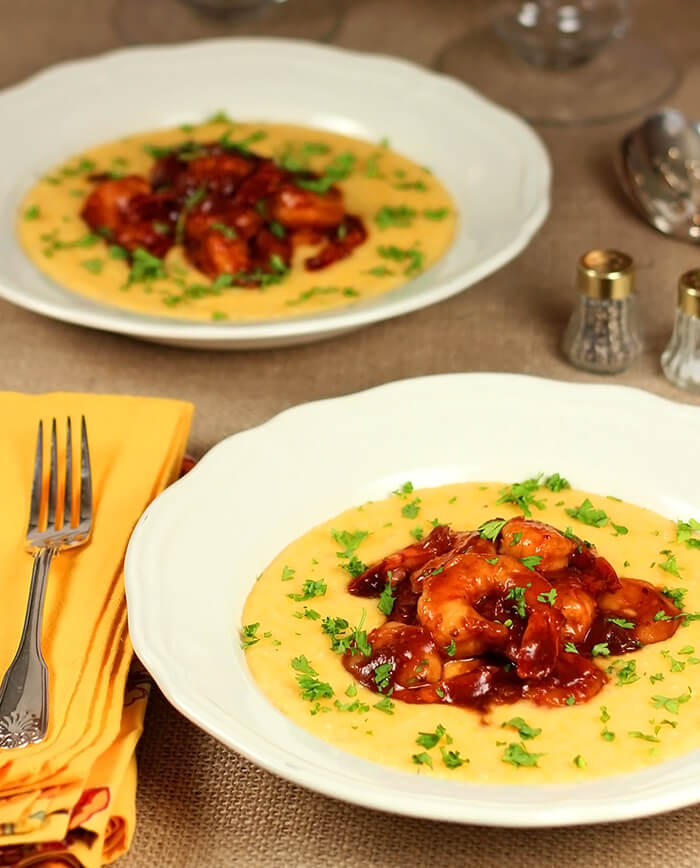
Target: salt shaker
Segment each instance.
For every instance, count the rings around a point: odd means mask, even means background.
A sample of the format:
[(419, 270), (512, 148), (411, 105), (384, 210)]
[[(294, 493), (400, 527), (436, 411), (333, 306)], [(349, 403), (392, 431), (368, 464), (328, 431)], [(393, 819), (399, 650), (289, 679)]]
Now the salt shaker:
[(661, 364), (665, 375), (671, 382), (680, 387), (691, 391), (700, 392), (700, 269), (693, 269), (681, 275), (678, 285), (678, 304), (673, 332), (668, 344), (661, 357)]
[(634, 262), (627, 254), (613, 250), (594, 249), (587, 252), (580, 258), (577, 268), (578, 300), (564, 334), (562, 346), (563, 352), (574, 365), (592, 372), (614, 374), (624, 370), (641, 354), (643, 347), (636, 298)]

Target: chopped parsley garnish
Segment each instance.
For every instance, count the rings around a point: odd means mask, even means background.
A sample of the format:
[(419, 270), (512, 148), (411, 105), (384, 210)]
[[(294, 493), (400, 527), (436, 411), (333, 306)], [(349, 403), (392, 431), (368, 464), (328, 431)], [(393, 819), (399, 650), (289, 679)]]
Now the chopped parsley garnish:
[(426, 219), (438, 221), (443, 219), (448, 216), (449, 212), (449, 208), (441, 208), (439, 209), (424, 209), (422, 213)]
[(577, 755), (573, 760), (573, 762), (576, 767), (581, 769), (586, 768), (587, 764), (585, 760), (582, 755)]
[(654, 683), (658, 681), (663, 681), (664, 677), (663, 673), (656, 673), (649, 676), (650, 683)]
[(544, 486), (553, 492), (559, 492), (565, 489), (571, 488), (570, 482), (559, 474), (559, 473), (555, 473), (545, 478), (544, 482)]
[(610, 656), (610, 650), (607, 642), (604, 642), (593, 645), (591, 652), (592, 656)]
[(509, 589), (505, 596), (505, 599), (514, 600), (513, 607), (520, 618), (526, 618), (527, 612), (525, 601), (525, 588), (517, 586)]
[(424, 261), (424, 254), (414, 246), (410, 248), (406, 249), (392, 245), (378, 247), (378, 252), (381, 257), (406, 264), (404, 274), (409, 275), (416, 274), (422, 269)]
[(492, 558), (484, 558), (484, 561), (492, 566), (498, 564), (499, 560), (498, 556), (496, 556)]
[(542, 556), (535, 555), (531, 555), (520, 559), (521, 563), (529, 570), (534, 571), (536, 566), (543, 560)]
[(353, 682), (348, 685), (345, 691), (345, 695), (348, 697), (355, 697), (357, 694), (357, 685)]
[(392, 490), (392, 494), (400, 497), (406, 497), (414, 491), (414, 487), (411, 481), (406, 481), (403, 485), (393, 491)]
[(418, 754), (412, 754), (412, 761), (418, 765), (424, 764), (433, 769), (433, 764), (432, 759), (428, 753), (423, 752)]
[(318, 580), (307, 579), (304, 583), (301, 593), (294, 593), (286, 594), (289, 598), (298, 602), (302, 602), (315, 597), (325, 595), (327, 588), (326, 582), (322, 579)]
[(457, 649), (455, 640), (453, 638), (448, 645), (444, 647), (444, 652), (450, 657), (454, 657)]
[(691, 696), (690, 689), (689, 692), (682, 694), (677, 697), (666, 697), (659, 695), (652, 696), (652, 701), (655, 709), (663, 708), (671, 713), (678, 714), (680, 705), (686, 703), (690, 700)]
[(674, 606), (681, 610), (684, 608), (684, 597), (687, 592), (687, 588), (678, 588), (672, 589), (667, 587), (663, 587), (662, 594), (669, 599), (670, 599)]
[(241, 631), (241, 648), (244, 650), (260, 641), (259, 637), (256, 635), (257, 631), (260, 626), (259, 622), (243, 625)]
[(636, 626), (634, 623), (623, 618), (606, 618), (609, 622), (621, 628), (628, 629), (632, 629)]
[(570, 653), (574, 653), (578, 654), (579, 652), (575, 644), (571, 642), (567, 642), (564, 647), (564, 651)]
[(608, 711), (606, 706), (601, 706), (600, 709), (601, 709), (600, 722), (607, 723), (610, 719), (610, 715)]
[(543, 592), (538, 594), (537, 598), (538, 602), (547, 603), (550, 605), (554, 605), (557, 597), (557, 592), (556, 588), (552, 588), (551, 590), (545, 593)]
[(302, 611), (300, 611), (293, 613), (293, 617), (300, 619), (304, 618), (310, 620), (319, 620), (321, 616), (320, 613), (313, 609), (304, 606)]
[(111, 244), (108, 248), (109, 257), (113, 259), (124, 260), (129, 259), (129, 252), (124, 248), (115, 244)]
[(658, 564), (659, 568), (679, 578), (681, 578), (677, 562), (676, 557), (670, 550), (667, 549), (660, 552), (668, 557), (663, 563)]
[(27, 208), (24, 212), (23, 216), (25, 220), (29, 221), (34, 220), (39, 218), (40, 214), (40, 208), (36, 205), (32, 205)]
[(601, 732), (601, 736), (604, 740), (609, 742), (615, 740), (615, 733), (611, 731), (605, 726)]
[(621, 660), (608, 667), (607, 672), (611, 674), (617, 674), (617, 686), (622, 686), (636, 682), (641, 677), (637, 674), (636, 667), (636, 661), (633, 660), (623, 664)]
[(207, 118), (203, 122), (212, 124), (215, 123), (223, 123), (232, 124), (233, 122), (229, 115), (223, 110), (219, 110)]
[(303, 654), (292, 659), (291, 665), (294, 670), (300, 673), (297, 677), (297, 681), (302, 693), (302, 698), (309, 701), (314, 701), (323, 698), (332, 698), (334, 694), (332, 687), (327, 683), (319, 681), (316, 677), (318, 674)]
[(653, 735), (649, 734), (645, 734), (640, 731), (629, 731), (627, 736), (631, 737), (644, 740), (650, 742), (659, 743), (660, 739)]
[(228, 240), (232, 240), (238, 238), (237, 234), (233, 228), (221, 222), (218, 221), (211, 223), (210, 228), (218, 232), (222, 235)]
[(676, 542), (683, 543), (690, 548), (700, 548), (700, 538), (694, 535), (700, 531), (700, 522), (690, 517), (687, 522), (682, 521), (678, 521), (676, 527)]
[(357, 699), (350, 703), (342, 703), (336, 699), (334, 705), (338, 711), (365, 713), (369, 710), (369, 705), (362, 703)]
[(388, 689), (390, 682), (390, 678), (393, 672), (394, 664), (393, 662), (387, 662), (377, 666), (374, 671), (374, 680), (380, 693)]
[(515, 728), (522, 739), (527, 740), (533, 739), (542, 733), (541, 728), (535, 728), (531, 727), (520, 717), (515, 717), (503, 723), (501, 728), (508, 726)]
[(100, 274), (104, 266), (104, 260), (97, 258), (85, 260), (80, 263), (86, 270), (93, 274)]
[(537, 767), (539, 758), (545, 754), (541, 753), (532, 753), (527, 750), (523, 744), (511, 743), (506, 749), (502, 757), (502, 761), (513, 765), (517, 767)]
[(75, 248), (90, 247), (97, 243), (101, 240), (102, 236), (97, 233), (89, 232), (76, 239), (69, 241), (60, 240), (57, 236), (57, 231), (41, 234), (41, 240), (47, 244), (43, 251), (44, 255), (49, 258), (52, 257), (55, 251)]
[(357, 530), (353, 532), (345, 531), (339, 531), (332, 528), (331, 535), (334, 541), (344, 548), (344, 550), (335, 554), (342, 559), (350, 559), (359, 546), (368, 535), (368, 532), (363, 530)]
[(360, 293), (352, 287), (320, 286), (315, 286), (301, 292), (296, 298), (287, 300), (285, 303), (290, 306), (298, 305), (311, 299), (318, 296), (339, 294), (345, 297), (359, 297)]
[(481, 524), (477, 529), (481, 536), (485, 539), (495, 541), (496, 539), (507, 522), (507, 519), (492, 519)]
[(394, 607), (395, 599), (393, 595), (391, 582), (390, 581), (386, 583), (380, 595), (377, 607), (380, 611), (388, 617), (392, 612)]
[(410, 535), (416, 540), (419, 541), (423, 539), (424, 535), (424, 531), (420, 526), (416, 526), (409, 531)]
[(661, 652), (662, 657), (669, 661), (670, 665), (670, 672), (678, 672), (683, 671), (686, 667), (686, 661), (684, 661), (673, 658), (669, 651), (665, 650)]
[(444, 765), (449, 769), (454, 769), (459, 767), (464, 764), (469, 762), (469, 759), (463, 758), (460, 755), (459, 751), (448, 750), (445, 746), (440, 746), (440, 751)]
[(421, 732), (420, 731), (415, 743), (429, 750), (436, 746), (442, 737), (445, 736), (446, 743), (448, 744), (452, 743), (452, 739), (447, 733), (444, 727), (439, 723), (434, 732)]
[(393, 273), (387, 266), (383, 265), (378, 265), (368, 270), (368, 274), (379, 277), (388, 276), (393, 275), (394, 271)]
[(371, 645), (368, 641), (366, 631), (362, 629), (366, 618), (366, 613), (364, 609), (357, 627), (350, 629), (348, 621), (343, 618), (336, 618), (328, 617), (324, 618), (321, 625), (322, 632), (330, 636), (331, 644), (331, 650), (341, 654), (348, 650), (354, 653), (360, 653), (368, 657), (371, 653)]
[(569, 706), (570, 706), (574, 705), (576, 700), (574, 695), (570, 695), (565, 699), (565, 703)]
[[(219, 138), (218, 143), (226, 149), (236, 151), (247, 156), (250, 152), (249, 146), (267, 137), (267, 133), (262, 130), (255, 131), (243, 139), (235, 142), (230, 140), (231, 130), (228, 130)], [(182, 158), (182, 152), (178, 155)]]
[(296, 570), (289, 567), (286, 564), (283, 568), (281, 575), (281, 581), (289, 581), (293, 579), (296, 574)]
[(410, 226), (413, 219), (416, 215), (416, 210), (405, 205), (399, 206), (384, 206), (375, 214), (375, 221), (381, 230), (391, 227), (406, 227)]
[(411, 501), (403, 506), (401, 512), (402, 516), (408, 518), (412, 519), (416, 518), (419, 512), (421, 499), (420, 498), (416, 498)]
[(335, 183), (348, 177), (355, 166), (356, 158), (352, 152), (347, 151), (339, 154), (326, 166), (321, 177), (316, 179), (296, 179), (295, 184), (314, 193), (323, 194), (327, 193)]
[(378, 703), (375, 703), (373, 707), (387, 714), (393, 714), (394, 703), (388, 696), (384, 696)]
[(527, 517), (531, 517), (532, 513), (530, 507), (533, 506), (541, 510), (545, 508), (545, 502), (535, 499), (534, 494), (539, 488), (541, 475), (536, 476), (538, 477), (531, 478), (504, 488), (500, 490), (500, 496), (496, 503), (513, 503), (518, 506)]
[(136, 282), (146, 282), (154, 279), (167, 277), (166, 276), (163, 260), (154, 256), (147, 251), (141, 248), (137, 248), (132, 254), (132, 262), (127, 283), (127, 287)]
[(568, 508), (565, 510), (568, 515), (576, 519), (589, 526), (602, 527), (606, 525), (609, 521), (609, 517), (604, 510), (595, 508), (591, 502), (587, 497), (578, 507), (572, 508)]

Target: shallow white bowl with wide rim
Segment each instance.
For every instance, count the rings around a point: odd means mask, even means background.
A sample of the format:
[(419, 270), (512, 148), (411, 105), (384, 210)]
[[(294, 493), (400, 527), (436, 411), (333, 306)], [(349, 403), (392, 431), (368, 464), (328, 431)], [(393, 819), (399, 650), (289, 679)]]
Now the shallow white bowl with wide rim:
[[(4, 169), (0, 176), (0, 297), (41, 314), (61, 320), (174, 345), (227, 349), (279, 346), (320, 339), (415, 310), (454, 295), (501, 267), (524, 248), (548, 213), (550, 170), (548, 155), (534, 132), (523, 122), (458, 82), (396, 58), (358, 53), (299, 41), (266, 39), (228, 39), (164, 47), (135, 48), (56, 66), (0, 94), (0, 119), (5, 133), (3, 151)], [(41, 274), (25, 256), (16, 239), (15, 218), (23, 195), (49, 168), (95, 144), (136, 132), (201, 120), (219, 108), (240, 119), (292, 123), (376, 141), (389, 135), (392, 147), (432, 169), (452, 194), (461, 215), (457, 235), (448, 253), (430, 269), (392, 292), (338, 309), (313, 315), (242, 323), (188, 321), (144, 315), (97, 303), (67, 290)]]
[[(319, 792), (365, 806), (424, 818), (505, 826), (545, 826), (622, 820), (700, 802), (700, 750), (643, 771), (579, 784), (509, 786), (465, 784), (412, 775), (368, 762), (320, 741), (278, 712), (255, 686), (238, 642), (242, 606), (256, 577), (284, 546), (317, 524), (355, 504), (383, 497), (409, 477), (417, 487), (480, 479), (517, 480), (546, 469), (562, 471), (574, 485), (595, 492), (611, 492), (677, 520), (700, 510), (700, 467), (687, 459), (700, 437), (700, 414), (695, 406), (677, 404), (631, 388), (558, 382), (507, 374), (451, 374), (401, 381), (359, 393), (291, 408), (261, 426), (230, 437), (211, 450), (193, 471), (166, 491), (149, 507), (135, 529), (126, 556), (126, 582), (130, 628), (135, 649), (171, 702), (198, 726), (269, 771)], [(420, 408), (405, 425), (396, 426), (398, 408)]]

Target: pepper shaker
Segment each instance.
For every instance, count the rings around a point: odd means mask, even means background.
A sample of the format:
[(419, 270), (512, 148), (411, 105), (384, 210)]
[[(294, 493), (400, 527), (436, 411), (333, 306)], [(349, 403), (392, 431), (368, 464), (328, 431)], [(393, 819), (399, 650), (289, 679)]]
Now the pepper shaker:
[(678, 285), (678, 303), (673, 332), (668, 344), (661, 357), (661, 366), (667, 378), (678, 387), (700, 393), (700, 269), (693, 269), (681, 275)]
[(613, 250), (593, 249), (581, 256), (577, 268), (578, 300), (564, 334), (562, 346), (563, 352), (574, 365), (592, 372), (615, 374), (623, 371), (639, 356), (643, 348), (636, 298), (634, 262), (627, 254)]

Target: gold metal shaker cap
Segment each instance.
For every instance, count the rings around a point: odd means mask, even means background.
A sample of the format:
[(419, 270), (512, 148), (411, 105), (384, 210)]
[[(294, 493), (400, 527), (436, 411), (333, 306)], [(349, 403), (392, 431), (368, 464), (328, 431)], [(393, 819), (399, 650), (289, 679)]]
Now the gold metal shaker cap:
[(693, 317), (700, 318), (700, 269), (691, 269), (680, 276), (678, 284), (678, 306), (679, 310)]
[(635, 277), (634, 264), (632, 258), (626, 254), (615, 250), (593, 249), (582, 255), (578, 263), (577, 272), (577, 284), (579, 292), (588, 297), (599, 299), (623, 299), (632, 295), (635, 291)]

